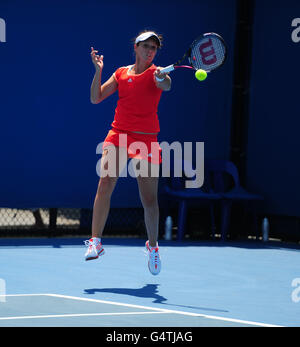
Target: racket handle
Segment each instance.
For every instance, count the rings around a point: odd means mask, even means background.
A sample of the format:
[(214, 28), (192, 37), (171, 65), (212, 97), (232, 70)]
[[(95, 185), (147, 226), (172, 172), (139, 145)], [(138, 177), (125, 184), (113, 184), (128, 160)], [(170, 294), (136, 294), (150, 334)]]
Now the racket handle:
[(160, 69), (160, 73), (167, 73), (173, 71), (175, 69), (174, 66), (175, 65), (170, 65), (166, 67), (161, 70)]

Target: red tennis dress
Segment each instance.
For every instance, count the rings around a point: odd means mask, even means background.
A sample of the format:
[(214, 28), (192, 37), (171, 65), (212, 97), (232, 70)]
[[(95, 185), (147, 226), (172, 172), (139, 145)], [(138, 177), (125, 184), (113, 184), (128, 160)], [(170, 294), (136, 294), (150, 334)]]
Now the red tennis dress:
[[(109, 145), (113, 145), (127, 148), (128, 156), (133, 158), (145, 159), (152, 163), (158, 164), (161, 163), (161, 151), (157, 139), (157, 134), (160, 130), (157, 110), (162, 92), (162, 90), (156, 86), (154, 74), (156, 66), (152, 65), (141, 74), (131, 74), (130, 71), (133, 65), (117, 69), (113, 75), (118, 84), (118, 89), (119, 97), (115, 111), (115, 115), (112, 124), (112, 128), (109, 132), (103, 144), (103, 149)], [(146, 134), (135, 133), (135, 132), (150, 133)]]

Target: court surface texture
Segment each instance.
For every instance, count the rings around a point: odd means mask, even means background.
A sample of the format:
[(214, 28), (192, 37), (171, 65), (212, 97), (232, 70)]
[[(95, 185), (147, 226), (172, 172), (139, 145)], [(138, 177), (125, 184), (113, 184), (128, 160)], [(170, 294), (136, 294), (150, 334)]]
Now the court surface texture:
[(84, 258), (85, 248), (82, 238), (1, 238), (0, 246), (0, 327), (94, 327), (253, 327), (300, 326), (300, 246), (285, 246), (281, 243), (245, 242), (224, 242), (213, 241), (193, 242), (159, 241), (162, 263), (162, 271), (157, 277), (149, 273), (143, 239), (103, 238), (105, 255), (96, 260), (86, 262)]

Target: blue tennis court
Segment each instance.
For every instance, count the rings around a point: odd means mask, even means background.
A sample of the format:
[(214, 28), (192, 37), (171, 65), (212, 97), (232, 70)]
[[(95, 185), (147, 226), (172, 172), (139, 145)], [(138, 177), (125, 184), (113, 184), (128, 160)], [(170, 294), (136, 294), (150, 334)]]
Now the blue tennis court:
[(85, 249), (82, 238), (73, 238), (39, 239), (35, 238), (19, 239), (4, 239), (0, 239), (0, 261), (1, 265), (0, 280), (0, 327), (35, 326), (81, 327), (86, 326), (111, 327), (246, 327), (299, 326), (300, 300), (298, 287), (300, 255), (300, 251), (298, 247), (283, 248), (281, 243), (271, 242), (267, 244), (260, 242), (182, 242), (160, 241), (160, 247), (163, 267), (159, 276), (152, 276), (147, 269), (147, 259), (144, 253), (144, 240), (108, 238), (103, 240), (106, 253), (103, 257), (89, 262), (83, 261)]
[[(187, 329), (204, 327), (300, 327), (300, 203), (299, 118), (300, 1), (210, 0), (193, 1), (186, 4), (178, 0), (151, 2), (151, 8), (148, 1), (27, 1), (0, 1), (0, 84), (1, 110), (0, 251), (0, 327), (75, 327), (132, 328), (131, 332), (153, 327)], [(154, 276), (148, 271), (145, 237), (152, 246), (156, 245), (157, 234), (162, 265), (160, 275)], [(157, 249), (151, 246), (148, 253), (153, 274), (161, 269)], [(94, 236), (88, 256), (91, 260), (100, 254), (102, 231), (105, 256), (86, 262), (84, 240)], [(148, 342), (149, 336), (140, 336), (139, 342)]]

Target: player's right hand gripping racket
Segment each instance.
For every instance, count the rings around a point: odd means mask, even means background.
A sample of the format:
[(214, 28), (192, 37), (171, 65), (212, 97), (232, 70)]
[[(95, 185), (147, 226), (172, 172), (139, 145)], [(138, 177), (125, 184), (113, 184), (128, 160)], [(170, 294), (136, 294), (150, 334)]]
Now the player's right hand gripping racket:
[[(203, 69), (207, 72), (211, 72), (224, 64), (227, 54), (227, 50), (225, 42), (221, 36), (215, 33), (205, 33), (199, 37), (194, 41), (181, 59), (175, 63), (164, 68), (159, 72), (164, 73), (168, 73), (178, 68), (187, 68), (195, 70)], [(180, 65), (186, 57), (188, 60), (190, 65)]]

